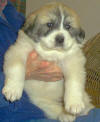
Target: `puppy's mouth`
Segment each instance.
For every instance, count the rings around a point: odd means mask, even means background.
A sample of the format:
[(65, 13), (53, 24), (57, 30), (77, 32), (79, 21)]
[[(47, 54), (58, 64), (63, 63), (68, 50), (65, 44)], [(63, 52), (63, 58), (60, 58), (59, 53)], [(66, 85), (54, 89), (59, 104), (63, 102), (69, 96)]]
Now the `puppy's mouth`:
[(40, 43), (40, 47), (41, 46), (43, 50), (50, 51), (55, 51), (53, 50), (61, 52), (65, 51), (64, 47), (63, 46), (59, 46), (49, 47), (50, 48), (46, 47), (43, 43)]
[(69, 51), (73, 46), (73, 44), (66, 48), (66, 46), (65, 48), (63, 44), (63, 46), (59, 46), (55, 45), (54, 47), (48, 47), (44, 45), (46, 44), (40, 43), (40, 46), (43, 50), (48, 51), (53, 51), (62, 52), (62, 53), (66, 51)]

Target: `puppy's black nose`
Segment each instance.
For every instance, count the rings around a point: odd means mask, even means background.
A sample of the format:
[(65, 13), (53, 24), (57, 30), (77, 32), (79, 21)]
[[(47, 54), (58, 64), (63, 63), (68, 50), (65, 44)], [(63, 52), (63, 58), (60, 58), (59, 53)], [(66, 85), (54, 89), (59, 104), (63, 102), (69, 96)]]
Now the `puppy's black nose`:
[(62, 35), (57, 35), (55, 39), (56, 43), (59, 44), (63, 44), (64, 42), (64, 36)]

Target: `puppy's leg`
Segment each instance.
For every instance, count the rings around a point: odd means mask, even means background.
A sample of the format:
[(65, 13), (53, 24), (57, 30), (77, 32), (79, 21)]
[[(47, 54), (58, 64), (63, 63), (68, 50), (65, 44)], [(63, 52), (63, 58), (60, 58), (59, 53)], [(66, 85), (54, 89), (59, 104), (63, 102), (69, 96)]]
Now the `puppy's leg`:
[(68, 115), (66, 111), (65, 113), (65, 109), (64, 106), (60, 103), (56, 101), (51, 100), (48, 98), (44, 98), (46, 97), (42, 98), (35, 98), (32, 100), (31, 98), (31, 101), (35, 101), (33, 103), (35, 104), (45, 112), (48, 117), (49, 118), (53, 119), (57, 119), (61, 121), (62, 122), (73, 122), (75, 120), (75, 116), (73, 116), (69, 114)]
[(45, 112), (48, 117), (49, 118), (54, 119), (58, 119), (62, 121), (60, 122), (72, 122), (75, 118), (75, 116), (70, 115), (65, 111), (64, 104), (62, 100), (63, 100), (63, 96), (64, 90), (63, 92), (64, 88), (63, 85), (63, 81), (53, 82), (45, 82), (41, 81), (29, 80), (28, 82), (28, 79), (25, 83), (24, 89), (28, 95), (30, 99), (31, 102), (40, 108)]
[(24, 80), (25, 68), (24, 70), (25, 66), (19, 61), (18, 63), (18, 61), (14, 61), (13, 63), (12, 61), (12, 65), (7, 64), (10, 66), (8, 67), (6, 67), (7, 72), (5, 72), (5, 82), (4, 87), (2, 91), (2, 92), (6, 98), (6, 99), (11, 101), (12, 102), (15, 100), (21, 99), (20, 98), (22, 95), (22, 93), (24, 85)]
[(19, 40), (19, 42), (17, 42), (12, 46), (10, 47), (5, 56), (4, 66), (5, 80), (4, 88), (3, 88), (2, 92), (6, 98), (8, 100), (12, 101), (20, 99), (20, 98), (22, 95), (23, 88), (24, 86), (25, 70), (25, 66), (28, 53), (32, 50), (32, 49), (31, 45), (30, 47), (28, 43), (22, 42), (22, 40)]
[(59, 122), (74, 122), (76, 118), (76, 116), (69, 114), (65, 112), (61, 114), (58, 119), (61, 121)]
[(75, 52), (68, 57), (63, 61), (64, 66), (62, 68), (64, 73), (65, 81), (65, 93), (64, 97), (65, 107), (66, 111), (67, 111), (73, 114), (78, 114), (82, 112), (85, 108), (84, 95), (83, 95), (85, 91), (84, 87), (85, 87), (86, 74), (85, 71), (85, 58), (80, 50), (79, 51), (75, 53)]

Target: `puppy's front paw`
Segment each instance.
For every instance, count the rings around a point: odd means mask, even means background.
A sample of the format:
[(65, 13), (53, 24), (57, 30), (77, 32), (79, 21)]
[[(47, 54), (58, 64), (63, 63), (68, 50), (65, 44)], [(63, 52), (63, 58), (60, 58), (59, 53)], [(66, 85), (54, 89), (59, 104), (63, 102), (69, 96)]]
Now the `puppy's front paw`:
[(19, 100), (20, 99), (22, 95), (23, 87), (21, 87), (21, 86), (17, 84), (18, 85), (8, 84), (10, 85), (5, 85), (3, 89), (2, 88), (2, 92), (6, 98), (8, 100), (12, 102), (16, 100)]
[(74, 121), (76, 117), (68, 114), (63, 113), (63, 115), (62, 113), (59, 117), (60, 122), (74, 122)]
[(81, 100), (77, 99), (76, 100), (72, 100), (68, 101), (65, 103), (65, 107), (66, 111), (70, 113), (75, 115), (79, 114), (85, 109), (85, 105), (83, 101), (80, 99)]

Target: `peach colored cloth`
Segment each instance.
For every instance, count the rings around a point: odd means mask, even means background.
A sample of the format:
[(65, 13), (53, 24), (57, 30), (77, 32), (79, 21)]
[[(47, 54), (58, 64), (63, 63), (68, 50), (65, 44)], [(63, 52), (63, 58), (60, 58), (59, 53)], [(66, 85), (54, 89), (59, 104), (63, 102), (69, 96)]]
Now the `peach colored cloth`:
[(40, 56), (36, 53), (37, 52), (33, 50), (29, 55), (27, 60), (26, 69), (26, 74), (25, 79), (28, 80), (35, 79), (33, 80), (48, 81), (57, 81), (63, 79), (63, 75), (59, 67), (53, 62), (49, 62), (41, 59)]

